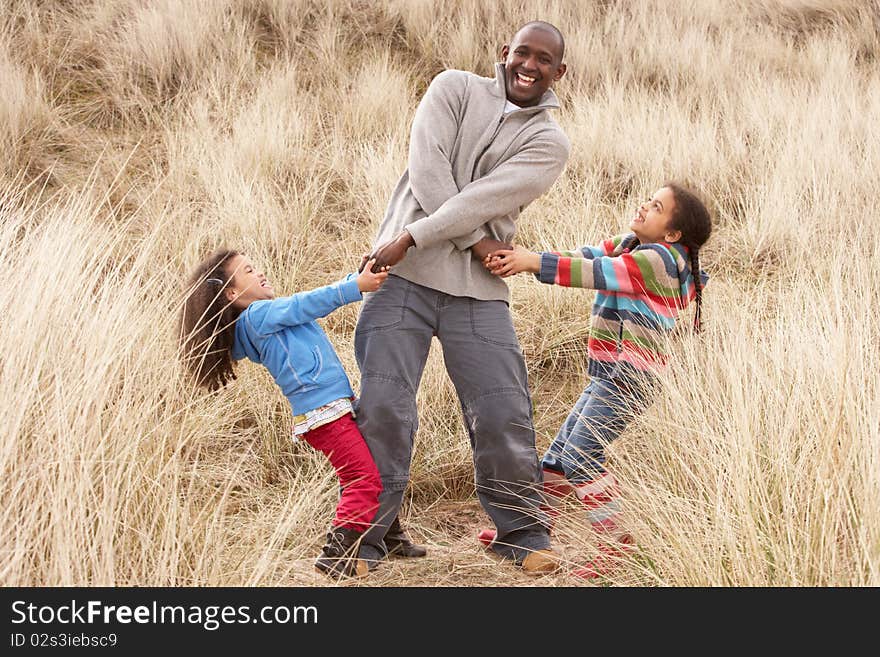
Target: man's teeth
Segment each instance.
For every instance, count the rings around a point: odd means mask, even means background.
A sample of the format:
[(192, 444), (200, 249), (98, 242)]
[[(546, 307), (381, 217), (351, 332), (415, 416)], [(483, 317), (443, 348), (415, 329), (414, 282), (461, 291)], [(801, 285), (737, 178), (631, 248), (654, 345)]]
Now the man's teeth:
[(528, 84), (532, 84), (535, 80), (537, 78), (530, 77), (525, 75), (521, 73), (517, 73), (517, 77), (522, 81)]

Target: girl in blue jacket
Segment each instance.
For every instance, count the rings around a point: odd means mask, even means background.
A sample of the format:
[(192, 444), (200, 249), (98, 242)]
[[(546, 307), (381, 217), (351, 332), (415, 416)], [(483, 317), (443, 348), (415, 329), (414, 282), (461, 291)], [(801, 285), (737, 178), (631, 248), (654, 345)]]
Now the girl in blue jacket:
[(234, 250), (219, 250), (203, 261), (193, 273), (181, 317), (181, 354), (198, 385), (214, 390), (235, 378), (233, 363), (245, 357), (266, 367), (290, 402), (294, 416), (294, 435), (327, 455), (337, 473), (342, 491), (327, 540), (315, 568), (333, 577), (366, 575), (368, 568), (365, 561), (357, 557), (358, 540), (375, 516), (382, 487), (380, 476), (370, 452), (353, 419), (352, 401), (354, 394), (341, 363), (324, 331), (315, 320), (344, 305), (362, 299), (362, 293), (378, 290), (388, 276), (388, 267), (372, 273), (373, 260), (357, 275), (351, 274), (337, 283), (277, 299), (265, 275), (244, 255)]

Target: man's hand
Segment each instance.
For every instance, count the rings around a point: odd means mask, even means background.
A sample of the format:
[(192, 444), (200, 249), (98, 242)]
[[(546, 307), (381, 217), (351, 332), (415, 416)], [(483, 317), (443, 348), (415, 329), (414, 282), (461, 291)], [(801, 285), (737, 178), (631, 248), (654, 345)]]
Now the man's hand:
[(494, 251), (503, 250), (509, 250), (513, 249), (513, 245), (488, 237), (484, 237), (471, 247), (470, 246), (473, 256), (482, 261), (484, 261), (488, 255)]
[(514, 246), (513, 250), (498, 250), (487, 255), (483, 260), (484, 266), (494, 274), (502, 277), (506, 277), (523, 272), (539, 273), (541, 264), (541, 258), (540, 254), (532, 252), (520, 246)]
[(414, 240), (408, 231), (404, 230), (394, 238), (380, 245), (369, 257), (376, 262), (371, 266), (377, 270), (393, 266), (400, 262), (405, 256), (408, 249), (414, 245)]
[(361, 293), (377, 291), (388, 277), (389, 267), (378, 269), (374, 274), (375, 263), (375, 259), (370, 259), (364, 263), (366, 267), (362, 266), (362, 270), (359, 274), (356, 279), (358, 287)]

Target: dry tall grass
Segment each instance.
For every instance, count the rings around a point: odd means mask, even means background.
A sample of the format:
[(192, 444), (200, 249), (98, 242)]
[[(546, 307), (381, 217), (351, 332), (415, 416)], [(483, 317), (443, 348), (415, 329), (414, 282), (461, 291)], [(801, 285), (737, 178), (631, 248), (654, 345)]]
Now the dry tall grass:
[[(264, 371), (245, 364), (236, 383), (212, 396), (189, 391), (176, 364), (174, 325), (183, 278), (202, 253), (221, 243), (241, 248), (266, 267), (278, 290), (291, 292), (330, 282), (353, 268), (374, 235), (388, 196), (405, 163), (409, 120), (430, 78), (447, 66), (489, 74), (500, 45), (519, 23), (537, 17), (557, 23), (567, 35), (569, 73), (557, 88), (564, 106), (557, 116), (573, 142), (573, 154), (563, 177), (521, 218), (520, 243), (537, 248), (590, 244), (623, 228), (634, 204), (669, 177), (688, 181), (712, 201), (717, 228), (703, 259), (713, 279), (706, 293), (707, 332), (678, 341), (664, 394), (611, 449), (640, 549), (609, 581), (642, 585), (880, 585), (880, 329), (878, 323), (880, 239), (872, 217), (880, 189), (880, 6), (856, 0), (754, 0), (561, 2), (224, 0), (81, 2), (4, 1), (0, 29), (0, 260), (6, 278), (0, 293), (3, 398), (0, 402), (0, 583), (7, 585), (205, 585), (326, 584), (311, 573), (311, 562), (336, 499), (335, 480), (323, 458), (289, 441), (289, 408)], [(421, 428), (407, 509), (413, 530), (443, 558), (376, 571), (367, 584), (522, 584), (514, 570), (487, 560), (470, 537), (445, 554), (450, 534), (472, 531), (451, 509), (474, 509), (469, 449), (439, 353), (433, 351), (420, 393)], [(514, 316), (530, 369), (540, 450), (548, 444), (587, 379), (584, 340), (592, 293), (543, 287), (524, 277), (512, 282)], [(323, 322), (357, 386), (352, 340), (358, 307), (349, 305)], [(559, 535), (575, 557), (591, 554), (593, 539), (573, 519)]]

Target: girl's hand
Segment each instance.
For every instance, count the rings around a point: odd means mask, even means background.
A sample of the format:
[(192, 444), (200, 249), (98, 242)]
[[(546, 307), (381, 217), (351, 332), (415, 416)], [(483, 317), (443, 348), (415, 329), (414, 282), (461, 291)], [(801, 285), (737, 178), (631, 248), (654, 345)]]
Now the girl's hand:
[(520, 246), (514, 246), (513, 250), (500, 250), (490, 253), (484, 261), (484, 265), (494, 274), (503, 277), (507, 277), (523, 272), (538, 273), (540, 270), (541, 258), (539, 254), (530, 251)]
[(372, 269), (377, 259), (373, 258), (366, 262), (356, 279), (358, 287), (361, 293), (377, 291), (387, 278), (390, 270), (389, 266), (382, 267), (374, 273)]
[(484, 237), (471, 247), (471, 252), (477, 259), (482, 261), (494, 251), (514, 248), (511, 244), (500, 241), (493, 238)]

